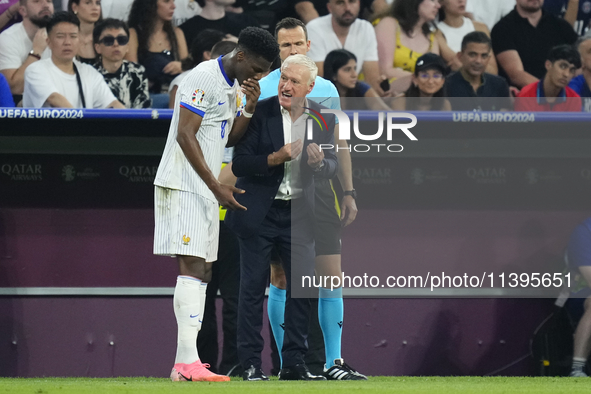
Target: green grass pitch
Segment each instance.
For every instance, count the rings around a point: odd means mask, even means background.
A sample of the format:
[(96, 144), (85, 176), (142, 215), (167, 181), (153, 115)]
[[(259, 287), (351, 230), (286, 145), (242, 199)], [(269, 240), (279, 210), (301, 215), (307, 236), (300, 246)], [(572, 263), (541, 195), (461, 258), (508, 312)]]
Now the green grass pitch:
[(76, 378), (0, 378), (0, 394), (8, 393), (15, 394), (90, 394), (99, 393), (128, 394), (177, 393), (238, 394), (270, 394), (293, 393), (301, 394), (346, 393), (465, 393), (487, 394), (492, 393), (549, 393), (556, 394), (561, 393), (570, 394), (591, 392), (591, 378), (502, 377), (371, 377), (369, 381), (357, 382), (284, 382), (273, 379), (269, 382), (244, 382), (236, 378), (229, 382), (218, 383), (186, 382), (171, 383), (168, 379), (150, 378), (112, 378), (108, 379)]

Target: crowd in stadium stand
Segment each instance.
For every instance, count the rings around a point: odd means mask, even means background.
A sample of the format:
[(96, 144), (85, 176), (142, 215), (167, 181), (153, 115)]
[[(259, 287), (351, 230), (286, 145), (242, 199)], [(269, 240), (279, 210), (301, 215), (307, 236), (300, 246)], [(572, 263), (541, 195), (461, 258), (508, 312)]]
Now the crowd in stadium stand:
[[(274, 33), (276, 23), (285, 17), (296, 17), (306, 23), (311, 46), (308, 55), (318, 64), (320, 77), (327, 75), (345, 97), (381, 97), (370, 108), (419, 108), (430, 110), (548, 110), (591, 111), (591, 75), (588, 70), (590, 41), (591, 0), (299, 0), (293, 1), (195, 0), (9, 0), (0, 4), (0, 101), (3, 106), (20, 105), (52, 106), (51, 102), (24, 98), (27, 75), (33, 79), (29, 66), (52, 57), (46, 26), (54, 14), (61, 11), (73, 13), (79, 21), (78, 33), (65, 44), (74, 51), (74, 63), (79, 69), (85, 63), (94, 67), (104, 78), (111, 91), (126, 108), (166, 108), (174, 105), (174, 86), (180, 82), (179, 75), (203, 61), (211, 59), (211, 49), (219, 40), (235, 41), (241, 30), (248, 26), (260, 26)], [(339, 70), (324, 71), (327, 56), (334, 69), (335, 50), (340, 50), (341, 61), (346, 58), (355, 63), (355, 71), (349, 73), (350, 88), (346, 90), (338, 80)], [(405, 98), (431, 96), (421, 86), (432, 82), (437, 85), (436, 96), (454, 98), (440, 105), (414, 104), (408, 107)], [(560, 45), (573, 46), (581, 55), (581, 60), (555, 59), (548, 54)], [(417, 73), (415, 64), (426, 53), (437, 55), (440, 60), (429, 57), (430, 68)], [(54, 92), (66, 96), (57, 82), (53, 88), (46, 82), (46, 99)], [(472, 107), (456, 97), (485, 98), (503, 98), (477, 101)], [(561, 104), (566, 101), (576, 103), (576, 96), (582, 97), (582, 108)], [(101, 108), (106, 104), (86, 102), (85, 108)], [(570, 71), (552, 77), (553, 68)], [(71, 79), (76, 74), (70, 69), (61, 69)], [(195, 53), (188, 51), (195, 44)]]

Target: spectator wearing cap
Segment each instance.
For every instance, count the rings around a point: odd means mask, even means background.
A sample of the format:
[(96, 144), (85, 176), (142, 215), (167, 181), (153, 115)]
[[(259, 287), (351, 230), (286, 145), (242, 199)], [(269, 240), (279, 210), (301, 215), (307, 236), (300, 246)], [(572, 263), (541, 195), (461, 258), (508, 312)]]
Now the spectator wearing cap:
[(581, 66), (581, 61), (579, 53), (573, 46), (567, 45), (562, 45), (553, 48), (550, 52), (545, 63), (546, 74), (540, 81), (530, 84), (523, 88), (516, 99), (515, 108), (516, 111), (546, 111), (569, 112), (580, 112), (582, 107), (580, 96), (572, 89), (567, 86), (577, 71)]
[(544, 65), (547, 53), (556, 46), (566, 44), (574, 44), (578, 37), (569, 23), (549, 13), (542, 8), (543, 0), (518, 0), (515, 9), (497, 23), (491, 33), (494, 52), (499, 66), (499, 75), (507, 78), (511, 84), (520, 88), (535, 82), (542, 78), (546, 72)]
[(437, 55), (432, 53), (428, 53), (418, 58), (416, 64), (411, 85), (404, 95), (395, 100), (392, 106), (394, 110), (449, 111), (452, 109), (449, 100), (446, 99), (445, 86), (445, 80), (447, 73), (447, 67), (443, 59)]
[(143, 66), (123, 59), (129, 49), (129, 30), (125, 22), (117, 19), (109, 18), (95, 24), (93, 35), (94, 47), (100, 59), (93, 65), (103, 76), (111, 91), (126, 108), (138, 109), (151, 107), (151, 101), (148, 88), (148, 80), (145, 76), (145, 70)]
[(591, 112), (591, 38), (591, 34), (587, 34), (578, 40), (576, 46), (581, 56), (582, 66), (582, 74), (577, 76), (570, 81), (569, 87), (575, 91), (582, 99), (582, 108), (583, 112)]
[(491, 39), (483, 32), (475, 31), (466, 35), (463, 39), (458, 57), (462, 64), (460, 70), (449, 76), (446, 82), (446, 91), (449, 97), (459, 98), (453, 101), (454, 110), (475, 111), (487, 111), (510, 110), (512, 106), (509, 96), (509, 87), (505, 79), (485, 72), (487, 67), (493, 56)]

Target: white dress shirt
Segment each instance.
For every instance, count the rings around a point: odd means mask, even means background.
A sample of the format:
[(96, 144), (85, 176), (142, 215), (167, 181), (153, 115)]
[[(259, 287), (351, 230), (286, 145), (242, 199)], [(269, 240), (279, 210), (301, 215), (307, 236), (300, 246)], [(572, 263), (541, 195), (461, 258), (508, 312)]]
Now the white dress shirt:
[[(302, 197), (303, 193), (300, 171), (302, 152), (297, 157), (284, 163), (284, 176), (275, 198), (283, 200), (290, 200)], [(290, 111), (281, 107), (283, 126), (284, 144), (294, 142), (299, 139), (304, 141), (306, 126), (307, 117), (308, 109), (292, 123)], [(307, 99), (304, 106), (308, 106)]]

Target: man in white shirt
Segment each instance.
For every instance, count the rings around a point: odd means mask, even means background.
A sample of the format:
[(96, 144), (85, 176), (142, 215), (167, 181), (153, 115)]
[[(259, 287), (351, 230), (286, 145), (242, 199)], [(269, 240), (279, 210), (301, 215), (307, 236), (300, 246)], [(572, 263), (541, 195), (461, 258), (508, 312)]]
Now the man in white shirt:
[(23, 18), (23, 22), (15, 24), (0, 34), (0, 72), (6, 77), (13, 95), (23, 95), (24, 83), (24, 73), (28, 66), (39, 60), (49, 58), (51, 53), (47, 45), (47, 36), (45, 27), (54, 12), (54, 7), (51, 0), (20, 0), (19, 12)]
[(319, 71), (319, 75), (323, 75), (323, 63), (328, 53), (333, 50), (340, 49), (345, 49), (355, 54), (357, 58), (357, 73), (363, 72), (365, 81), (373, 87), (378, 93), (382, 93), (379, 83), (379, 74), (377, 41), (374, 29), (369, 22), (358, 18), (360, 10), (360, 0), (329, 0), (327, 6), (330, 14), (325, 16), (314, 19), (308, 23), (307, 27), (309, 38), (314, 43), (307, 55), (315, 61)]
[(486, 24), (490, 32), (496, 23), (503, 17), (513, 10), (516, 4), (516, 0), (469, 0), (466, 4), (466, 14), (475, 20)]
[(48, 45), (51, 50), (51, 58), (39, 61), (27, 68), (25, 72), (25, 84), (23, 98), (23, 106), (31, 108), (47, 107), (68, 108), (126, 108), (115, 97), (99, 72), (91, 66), (74, 61), (79, 45), (79, 20), (74, 14), (66, 12), (58, 12), (51, 19), (47, 25), (48, 39)]

